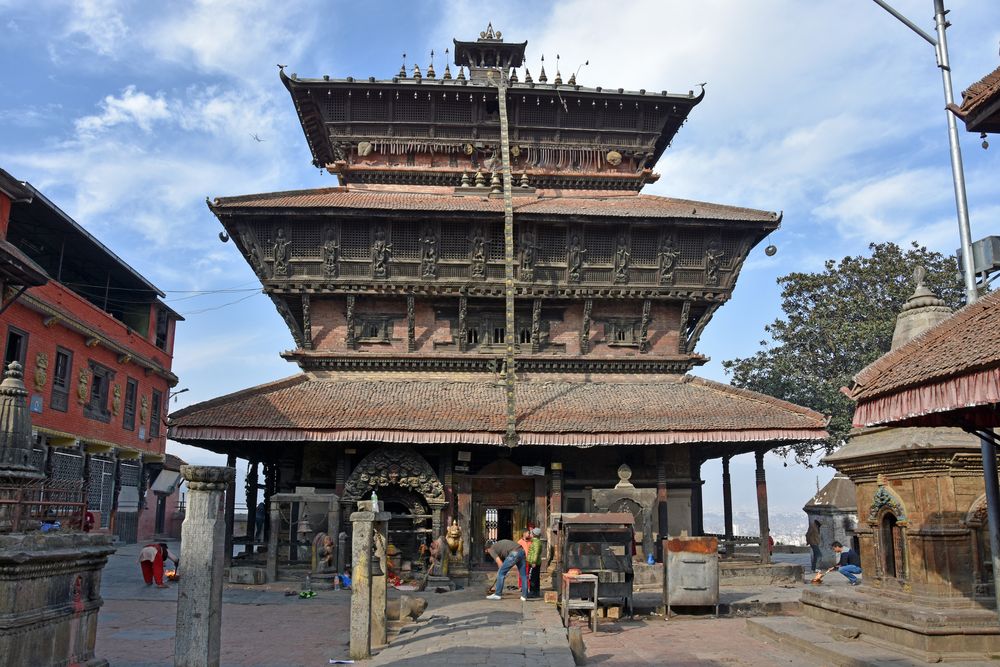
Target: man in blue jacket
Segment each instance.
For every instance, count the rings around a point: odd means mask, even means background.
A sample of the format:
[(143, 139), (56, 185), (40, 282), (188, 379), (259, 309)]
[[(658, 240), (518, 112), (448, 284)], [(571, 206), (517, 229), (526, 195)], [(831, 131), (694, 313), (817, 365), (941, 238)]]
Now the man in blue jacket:
[(832, 567), (831, 570), (836, 569), (848, 579), (850, 585), (856, 586), (860, 583), (855, 575), (862, 574), (861, 562), (859, 554), (854, 550), (846, 548), (839, 542), (834, 541), (831, 546), (838, 558), (837, 564)]

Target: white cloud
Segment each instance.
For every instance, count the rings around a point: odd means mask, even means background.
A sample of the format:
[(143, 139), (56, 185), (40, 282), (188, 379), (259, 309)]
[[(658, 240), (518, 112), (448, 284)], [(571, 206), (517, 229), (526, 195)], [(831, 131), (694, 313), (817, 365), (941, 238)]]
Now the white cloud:
[(135, 125), (145, 132), (151, 131), (153, 122), (168, 119), (172, 116), (167, 103), (161, 93), (154, 96), (136, 90), (136, 86), (130, 85), (124, 89), (121, 96), (108, 95), (103, 99), (101, 113), (80, 118), (75, 122), (77, 132), (82, 135), (93, 135), (111, 127), (128, 123)]
[[(114, 0), (73, 0), (65, 4), (65, 14), (66, 20), (60, 37), (80, 47), (91, 50), (102, 56), (116, 58), (130, 32), (120, 8), (120, 3)], [(59, 50), (53, 50), (52, 54), (58, 54)]]

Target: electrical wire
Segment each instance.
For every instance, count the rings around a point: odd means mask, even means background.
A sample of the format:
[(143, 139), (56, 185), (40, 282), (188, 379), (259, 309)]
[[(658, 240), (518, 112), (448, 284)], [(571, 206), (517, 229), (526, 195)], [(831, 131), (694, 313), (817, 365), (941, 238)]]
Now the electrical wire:
[(189, 312), (182, 314), (185, 318), (190, 316), (221, 309), (247, 300), (259, 294), (263, 294), (264, 293), (258, 290), (256, 294), (250, 294), (234, 301), (219, 305)]

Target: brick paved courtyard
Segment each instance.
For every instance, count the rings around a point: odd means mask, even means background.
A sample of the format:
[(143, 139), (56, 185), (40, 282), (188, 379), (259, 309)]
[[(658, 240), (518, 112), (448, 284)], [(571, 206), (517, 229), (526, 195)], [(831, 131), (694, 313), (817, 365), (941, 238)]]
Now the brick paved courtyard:
[[(444, 594), (427, 593), (429, 607), (419, 623), (410, 626), (368, 665), (495, 665), (499, 667), (571, 667), (573, 663), (564, 632), (554, 606), (538, 601), (520, 602), (512, 591), (500, 602), (487, 601), (478, 589)], [(226, 586), (223, 608), (222, 665), (226, 667), (281, 667), (327, 665), (330, 659), (348, 657), (349, 592), (321, 591), (311, 601), (284, 595), (285, 585), (264, 587)], [(603, 619), (597, 635), (583, 628), (589, 664), (611, 666), (670, 664), (675, 665), (814, 665), (807, 657), (748, 635), (744, 618), (681, 617), (666, 622), (658, 617), (613, 622)], [(167, 667), (172, 665), (177, 586), (166, 589), (144, 586), (136, 560), (139, 546), (128, 544), (111, 557), (101, 586), (106, 605), (101, 610), (96, 653), (116, 667)]]

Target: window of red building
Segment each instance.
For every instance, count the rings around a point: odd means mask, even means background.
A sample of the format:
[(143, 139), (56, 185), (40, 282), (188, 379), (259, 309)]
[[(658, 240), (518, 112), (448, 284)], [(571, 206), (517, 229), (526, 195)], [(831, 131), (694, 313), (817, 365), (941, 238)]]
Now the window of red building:
[(108, 408), (108, 397), (112, 380), (115, 374), (111, 369), (91, 360), (89, 364), (92, 375), (89, 400), (84, 407), (84, 415), (89, 418), (108, 423), (112, 414)]
[(138, 384), (136, 380), (132, 378), (127, 378), (123, 416), (123, 428), (130, 431), (134, 431), (135, 427), (136, 403), (138, 388)]
[(56, 352), (53, 376), (53, 381), (51, 401), (51, 408), (58, 411), (66, 412), (68, 408), (68, 401), (72, 368), (72, 352), (61, 348), (57, 348)]
[(160, 434), (160, 427), (163, 397), (160, 391), (152, 390), (152, 401), (150, 423), (150, 428), (149, 432), (150, 438), (157, 438)]

